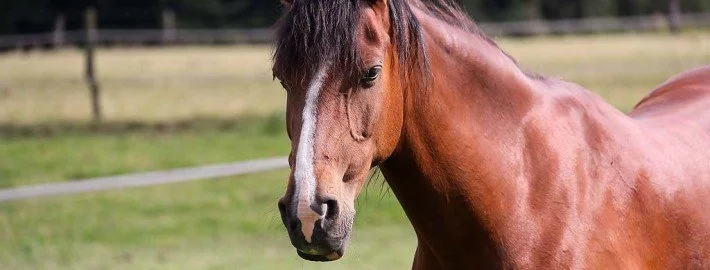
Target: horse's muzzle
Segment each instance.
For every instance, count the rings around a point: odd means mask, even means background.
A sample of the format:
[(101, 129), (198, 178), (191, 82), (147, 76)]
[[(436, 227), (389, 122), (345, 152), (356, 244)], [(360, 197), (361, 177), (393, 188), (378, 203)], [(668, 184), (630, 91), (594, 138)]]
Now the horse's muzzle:
[[(332, 261), (338, 260), (343, 256), (349, 232), (351, 227), (349, 225), (341, 226), (338, 222), (339, 215), (325, 215), (324, 218), (317, 220), (314, 225), (310, 241), (307, 241), (302, 229), (302, 224), (293, 211), (292, 212), (282, 198), (278, 204), (282, 220), (288, 232), (292, 244), (297, 250), (298, 255), (305, 260), (321, 262)], [(338, 204), (330, 204), (330, 211)]]

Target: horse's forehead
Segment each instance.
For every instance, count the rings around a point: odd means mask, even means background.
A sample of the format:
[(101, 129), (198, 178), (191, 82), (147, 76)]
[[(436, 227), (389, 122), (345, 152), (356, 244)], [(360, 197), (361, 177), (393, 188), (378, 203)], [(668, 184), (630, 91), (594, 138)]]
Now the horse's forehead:
[(331, 61), (338, 64), (332, 70), (336, 72), (343, 69), (348, 73), (352, 73), (359, 63), (359, 48), (362, 44), (358, 41), (363, 38), (363, 27), (371, 24), (375, 20), (365, 18), (372, 18), (372, 15), (363, 16), (370, 9), (362, 0), (315, 0), (298, 2), (286, 13), (280, 25), (277, 37), (274, 59), (275, 69), (280, 77), (290, 76), (289, 80), (298, 80), (302, 84), (307, 84), (314, 75), (317, 69), (325, 63)]

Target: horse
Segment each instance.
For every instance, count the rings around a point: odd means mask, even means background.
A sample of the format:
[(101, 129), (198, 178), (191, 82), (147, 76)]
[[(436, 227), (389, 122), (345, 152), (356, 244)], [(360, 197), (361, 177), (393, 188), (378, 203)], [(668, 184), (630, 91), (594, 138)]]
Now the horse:
[(567, 268), (582, 269), (710, 269), (710, 67), (703, 67), (678, 75), (654, 90), (626, 115), (579, 85), (525, 71), (478, 28), (456, 3), (445, 0), (283, 0), (285, 13), (278, 24), (273, 60), (273, 74), (287, 92), (286, 113), (287, 132), (291, 142), (290, 169), (285, 195), (277, 203), (290, 240), (301, 258), (312, 261), (334, 261), (343, 257), (353, 225), (356, 200), (371, 170), (378, 167), (406, 214), (418, 238), (412, 269), (458, 269), (462, 268), (507, 269)]

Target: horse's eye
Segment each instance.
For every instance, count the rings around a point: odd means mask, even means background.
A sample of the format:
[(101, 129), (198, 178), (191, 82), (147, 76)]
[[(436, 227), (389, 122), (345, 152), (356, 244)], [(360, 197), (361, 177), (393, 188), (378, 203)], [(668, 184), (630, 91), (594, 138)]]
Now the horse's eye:
[(369, 69), (364, 75), (362, 79), (362, 82), (366, 85), (372, 85), (374, 82), (379, 76), (382, 69), (382, 66), (378, 65)]

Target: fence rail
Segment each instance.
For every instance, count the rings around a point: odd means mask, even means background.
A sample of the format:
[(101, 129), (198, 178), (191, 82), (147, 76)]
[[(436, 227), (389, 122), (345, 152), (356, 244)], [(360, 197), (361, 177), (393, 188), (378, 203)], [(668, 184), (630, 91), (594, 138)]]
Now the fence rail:
[[(669, 29), (668, 21), (664, 15), (655, 15), (651, 16), (625, 17), (593, 18), (575, 20), (566, 20), (544, 21), (540, 20), (496, 23), (482, 23), (478, 25), (486, 32), (498, 36), (523, 36), (553, 34), (591, 33), (621, 31), (653, 31)], [(266, 28), (255, 29), (144, 29), (134, 30), (112, 29), (100, 29), (97, 42), (101, 44), (214, 44), (225, 43), (267, 43), (272, 41), (275, 30)], [(22, 35), (0, 36), (0, 49), (47, 47), (82, 44), (86, 43), (86, 31), (78, 31), (56, 32)], [(710, 27), (710, 13), (683, 14), (681, 27), (688, 28), (701, 28)]]
[(65, 195), (139, 187), (216, 178), (264, 172), (288, 167), (287, 157), (276, 158), (250, 161), (227, 164), (210, 165), (206, 166), (155, 172), (124, 175), (83, 180), (77, 180), (65, 183), (35, 185), (8, 189), (0, 190), (0, 202), (4, 202), (43, 197), (47, 197)]
[[(483, 23), (479, 25), (483, 30), (490, 34), (508, 36), (522, 36), (557, 34), (594, 33), (612, 32), (647, 31), (656, 31), (669, 30), (669, 25), (667, 17), (659, 14), (660, 15), (629, 17), (613, 17), (591, 18), (576, 20), (565, 20), (545, 21), (539, 20), (529, 21), (494, 23)], [(710, 13), (695, 13), (682, 15), (683, 20), (681, 24), (681, 28), (703, 28), (710, 27)]]
[[(105, 45), (120, 44), (130, 45), (137, 44), (208, 44), (231, 43), (267, 43), (271, 41), (274, 33), (273, 29), (183, 29), (177, 30), (170, 34), (160, 29), (144, 29), (136, 30), (114, 29), (99, 29), (96, 43)], [(41, 47), (48, 47), (85, 44), (87, 40), (85, 31), (68, 31), (63, 34), (61, 40), (56, 40), (57, 33), (50, 33), (0, 36), (0, 49), (30, 48)]]

